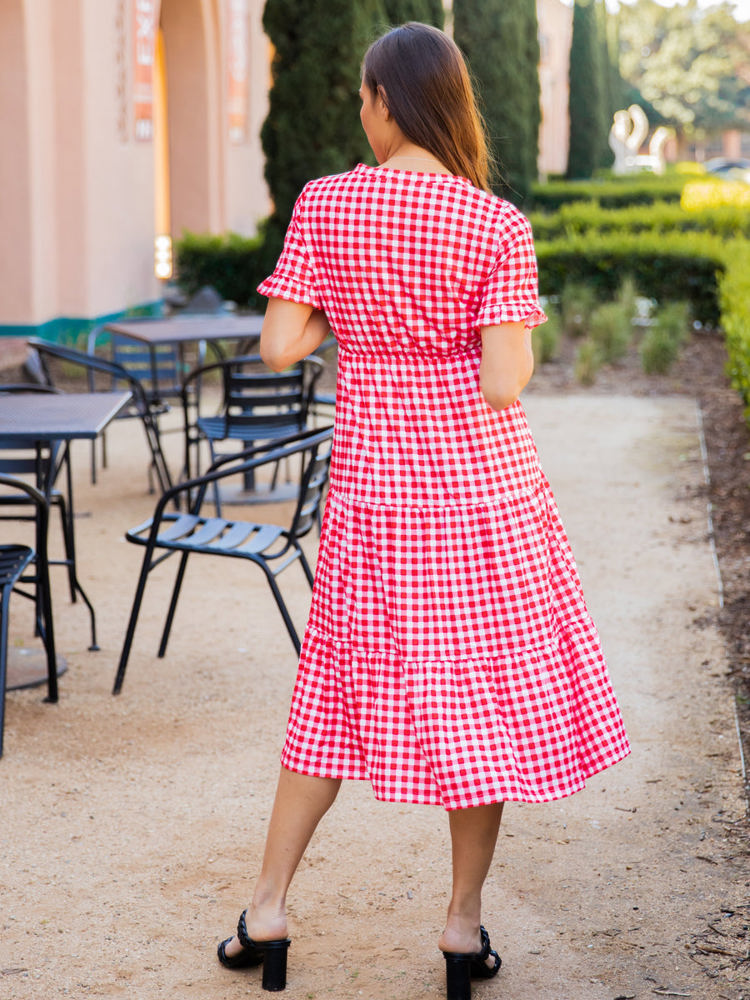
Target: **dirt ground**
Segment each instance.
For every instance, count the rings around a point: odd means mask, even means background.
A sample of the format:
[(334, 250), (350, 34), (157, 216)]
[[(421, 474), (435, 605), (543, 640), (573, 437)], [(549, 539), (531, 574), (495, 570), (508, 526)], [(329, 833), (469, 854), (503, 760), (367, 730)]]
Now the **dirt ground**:
[[(709, 358), (721, 367), (717, 343), (703, 340), (671, 379), (644, 384), (631, 367), (603, 374), (597, 386), (583, 393), (570, 384), (566, 359), (539, 373), (525, 399), (531, 425), (576, 553), (590, 609), (600, 629), (635, 752), (568, 800), (542, 806), (509, 805), (485, 896), (485, 920), (505, 963), (497, 980), (475, 985), (475, 1000), (609, 1000), (672, 995), (710, 1000), (750, 999), (750, 848), (735, 697), (743, 676), (740, 618), (728, 624), (744, 595), (742, 540), (750, 518), (740, 513), (741, 471), (705, 481), (721, 447), (726, 464), (736, 460), (742, 438), (727, 440), (704, 392)], [(216, 942), (231, 933), (249, 893), (261, 851), (296, 662), (266, 584), (250, 566), (197, 558), (186, 580), (166, 658), (155, 653), (173, 571), (169, 562), (152, 576), (121, 696), (110, 693), (142, 553), (122, 535), (150, 514), (155, 500), (145, 492), (145, 448), (137, 425), (121, 420), (108, 433), (110, 461), (94, 487), (88, 481), (88, 445), (77, 446), (75, 460), (80, 574), (97, 607), (101, 651), (89, 652), (86, 610), (69, 602), (61, 569), (56, 571), (55, 612), (58, 645), (67, 662), (58, 706), (44, 704), (42, 688), (9, 692), (1, 782), (0, 996), (9, 1000), (100, 997), (231, 999), (261, 994), (258, 972), (229, 972), (215, 961)], [(447, 899), (450, 862), (445, 815), (435, 808), (375, 803), (369, 785), (348, 784), (316, 836), (292, 889), (288, 1000), (423, 1000), (444, 995), (444, 973), (436, 946)], [(301, 625), (310, 598), (301, 574), (293, 570), (280, 580)], [(716, 489), (734, 493), (734, 514), (722, 517)], [(289, 511), (283, 506), (251, 509), (253, 516), (277, 519)], [(30, 646), (32, 639), (17, 615), (12, 642)], [(718, 568), (709, 528), (707, 499), (717, 532)], [(176, 466), (179, 434), (166, 440)], [(710, 458), (702, 452), (701, 416)]]

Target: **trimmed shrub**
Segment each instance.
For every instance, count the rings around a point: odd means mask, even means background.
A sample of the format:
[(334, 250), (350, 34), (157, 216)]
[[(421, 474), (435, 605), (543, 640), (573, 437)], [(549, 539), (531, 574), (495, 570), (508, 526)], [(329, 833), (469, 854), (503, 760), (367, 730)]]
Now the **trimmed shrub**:
[(187, 232), (175, 245), (177, 281), (181, 289), (190, 296), (206, 285), (212, 285), (224, 299), (235, 302), (239, 307), (264, 310), (265, 300), (254, 290), (268, 272), (264, 252), (264, 233), (249, 238), (230, 233), (222, 235), (198, 234)]
[(740, 235), (750, 237), (750, 209), (737, 205), (727, 205), (689, 209), (675, 202), (657, 202), (649, 206), (633, 206), (617, 209), (607, 209), (594, 202), (575, 202), (561, 206), (556, 214), (533, 213), (530, 217), (536, 239), (550, 240), (569, 235), (597, 232), (602, 234), (617, 232), (702, 232), (729, 238)]
[(719, 280), (722, 325), (725, 335), (728, 356), (727, 371), (733, 388), (739, 393), (744, 405), (746, 418), (750, 424), (750, 243), (743, 240), (735, 240), (727, 246), (727, 268)]
[(539, 285), (541, 294), (550, 296), (559, 293), (567, 281), (591, 285), (598, 299), (602, 301), (613, 298), (624, 275), (631, 275), (643, 295), (662, 302), (680, 298), (689, 299), (695, 319), (707, 325), (717, 326), (719, 321), (718, 283), (727, 265), (727, 246), (720, 239), (703, 234), (620, 234), (605, 235), (591, 234), (546, 242), (538, 241), (536, 247), (539, 269)]
[(606, 208), (624, 208), (630, 205), (649, 205), (658, 201), (679, 202), (687, 179), (677, 174), (662, 175), (645, 174), (634, 177), (630, 176), (622, 179), (608, 178), (604, 180), (562, 181), (533, 185), (530, 203), (536, 211), (554, 212), (567, 203), (593, 201)]
[[(536, 6), (533, 0), (453, 0), (453, 37), (466, 58), (475, 83), (491, 146), (497, 160), (501, 177), (492, 185), (495, 191), (517, 204), (525, 204), (537, 176), (538, 132), (540, 119), (539, 48)], [(508, 99), (508, 80), (513, 80), (512, 99)]]

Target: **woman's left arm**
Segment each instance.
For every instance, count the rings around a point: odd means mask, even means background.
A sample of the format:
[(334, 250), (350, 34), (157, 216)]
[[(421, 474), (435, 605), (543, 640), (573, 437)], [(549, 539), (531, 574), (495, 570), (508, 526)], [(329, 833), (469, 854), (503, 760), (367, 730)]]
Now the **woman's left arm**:
[(481, 391), (489, 406), (498, 411), (508, 407), (517, 400), (533, 373), (534, 363), (531, 341), (531, 331), (524, 322), (510, 322), (481, 328), (482, 354), (479, 373)]
[(308, 304), (299, 303), (278, 298), (269, 298), (261, 330), (260, 353), (264, 362), (275, 371), (280, 371), (301, 360), (318, 348), (331, 330), (324, 313)]

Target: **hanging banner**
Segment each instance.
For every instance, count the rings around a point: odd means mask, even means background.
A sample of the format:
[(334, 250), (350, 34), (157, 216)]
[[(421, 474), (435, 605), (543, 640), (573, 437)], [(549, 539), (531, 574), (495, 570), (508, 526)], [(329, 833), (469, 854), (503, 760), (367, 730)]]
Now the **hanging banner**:
[(133, 0), (133, 37), (134, 41), (133, 86), (134, 128), (135, 139), (141, 141), (151, 141), (153, 136), (153, 77), (154, 57), (157, 31), (156, 12), (158, 0)]
[(228, 0), (228, 86), (227, 90), (229, 141), (236, 144), (242, 143), (246, 139), (248, 120), (248, 64), (249, 60), (248, 17), (247, 0)]

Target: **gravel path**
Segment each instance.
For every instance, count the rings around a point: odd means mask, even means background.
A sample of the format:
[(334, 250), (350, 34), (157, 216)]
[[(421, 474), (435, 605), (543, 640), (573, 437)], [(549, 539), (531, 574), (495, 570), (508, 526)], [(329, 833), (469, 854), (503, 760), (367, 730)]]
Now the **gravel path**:
[[(196, 558), (185, 584), (167, 657), (155, 659), (171, 566), (153, 576), (121, 697), (109, 695), (142, 552), (122, 541), (123, 531), (149, 515), (154, 500), (145, 493), (145, 451), (138, 426), (123, 420), (109, 431), (110, 464), (94, 488), (87, 481), (89, 449), (82, 445), (75, 456), (80, 572), (100, 614), (101, 652), (89, 653), (85, 610), (68, 604), (61, 570), (55, 571), (58, 644), (68, 662), (57, 707), (42, 704), (40, 689), (9, 693), (1, 781), (0, 996), (9, 1000), (103, 997), (233, 1000), (261, 994), (258, 973), (228, 973), (215, 960), (215, 943), (232, 930), (258, 864), (296, 663), (265, 583), (249, 566)], [(673, 995), (713, 1000), (749, 998), (750, 872), (738, 741), (726, 661), (715, 621), (720, 591), (709, 538), (696, 406), (690, 399), (531, 395), (527, 402), (530, 422), (576, 553), (591, 611), (600, 629), (635, 753), (568, 800), (544, 806), (508, 806), (486, 895), (486, 921), (505, 962), (497, 980), (475, 986), (475, 1000), (609, 1000)], [(435, 944), (445, 909), (449, 870), (446, 817), (437, 809), (376, 803), (367, 785), (346, 785), (299, 872), (292, 900), (289, 1000), (423, 1000), (444, 995), (443, 972)], [(299, 622), (309, 599), (301, 576), (291, 572), (281, 579)], [(179, 435), (168, 436), (176, 464)], [(31, 641), (15, 624), (17, 644)]]

